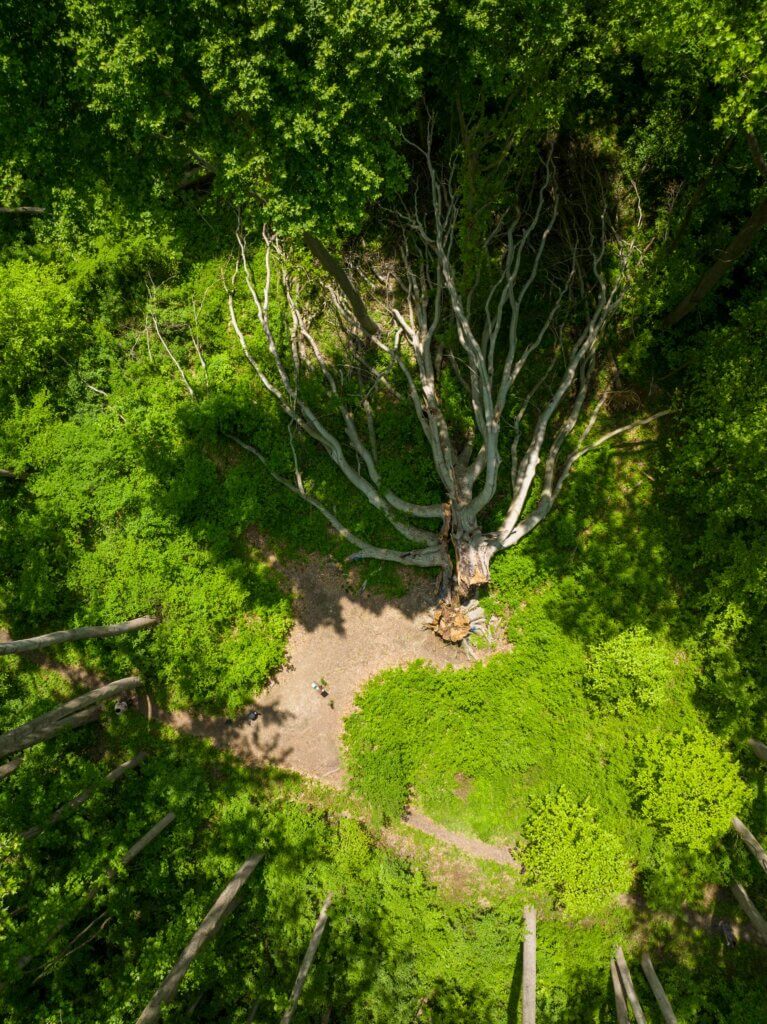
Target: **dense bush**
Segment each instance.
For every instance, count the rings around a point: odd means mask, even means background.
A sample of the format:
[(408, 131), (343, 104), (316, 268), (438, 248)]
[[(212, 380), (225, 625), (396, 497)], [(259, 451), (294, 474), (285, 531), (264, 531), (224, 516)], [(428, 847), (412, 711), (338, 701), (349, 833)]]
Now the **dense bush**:
[(716, 738), (709, 733), (686, 730), (677, 735), (649, 736), (641, 749), (634, 789), (643, 817), (652, 825), (657, 837), (653, 850), (653, 859), (657, 874), (651, 885), (658, 899), (667, 902), (691, 898), (706, 882), (727, 880), (728, 862), (715, 854), (716, 848), (729, 829), (733, 816), (742, 813), (747, 800), (747, 791), (732, 757)]
[(556, 792), (533, 804), (525, 828), (523, 862), (533, 882), (553, 897), (555, 906), (561, 908), (566, 918), (588, 917), (603, 910), (606, 904), (629, 890), (633, 877), (633, 871), (619, 839), (601, 828), (588, 801), (578, 803), (563, 786)]
[(586, 692), (600, 705), (613, 707), (623, 714), (630, 714), (638, 703), (646, 707), (660, 707), (669, 697), (675, 682), (682, 674), (679, 669), (683, 656), (664, 641), (654, 636), (643, 626), (637, 626), (608, 639), (590, 650), (584, 681)]

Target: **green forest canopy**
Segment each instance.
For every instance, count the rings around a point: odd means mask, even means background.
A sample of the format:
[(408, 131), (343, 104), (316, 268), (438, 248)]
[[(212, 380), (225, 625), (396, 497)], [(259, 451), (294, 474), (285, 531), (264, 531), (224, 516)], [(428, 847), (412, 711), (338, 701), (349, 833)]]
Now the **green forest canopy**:
[[(344, 400), (364, 427), (357, 366), (323, 286), (342, 263), (377, 317), (384, 307), (371, 274), (402, 270), (397, 225), (429, 196), (426, 146), (441, 174), (451, 167), (457, 201), (453, 261), (478, 325), (504, 240), (486, 241), (537, 189), (550, 152), (562, 211), (520, 338), (539, 328), (568, 253), (590, 257), (586, 227), (601, 210), (637, 256), (624, 269), (624, 297), (601, 337), (584, 408), (607, 431), (671, 408), (672, 414), (611, 441), (579, 462), (549, 517), (517, 547), (495, 557), (481, 599), (503, 650), (466, 669), (440, 671), (418, 662), (368, 681), (344, 732), (350, 791), (332, 797), (299, 777), (251, 767), (136, 717), (110, 718), (32, 748), (0, 786), (0, 1007), (8, 1022), (133, 1022), (225, 882), (255, 849), (267, 854), (244, 903), (190, 972), (166, 1020), (234, 1021), (278, 1019), (322, 899), (335, 892), (332, 922), (296, 1020), (397, 1021), (516, 1021), (522, 904), (539, 907), (538, 1017), (547, 1024), (614, 1020), (607, 967), (618, 942), (632, 955), (651, 948), (680, 1022), (765, 1022), (764, 952), (753, 942), (726, 949), (718, 933), (688, 926), (717, 885), (716, 919), (739, 916), (726, 887), (737, 879), (767, 914), (767, 878), (728, 826), (736, 814), (765, 842), (764, 770), (745, 741), (767, 737), (767, 358), (767, 118), (765, 3), (414, 2), (174, 3), (2, 0), (0, 22), (0, 619), (13, 637), (152, 614), (161, 625), (120, 639), (55, 649), (57, 660), (114, 679), (136, 670), (161, 706), (234, 716), (284, 662), (294, 610), (275, 573), (245, 540), (254, 525), (286, 559), (318, 553), (343, 561), (354, 551), (301, 496), (274, 482), (300, 464), (306, 492), (373, 546), (403, 547), (389, 520), (354, 488), (313, 437), (286, 430), (286, 415), (254, 376), (231, 328), (227, 302), (239, 229), (248, 233), (256, 269), (262, 223), (275, 232), (342, 393), (310, 374), (303, 383), (328, 424), (341, 431)], [(434, 873), (427, 849), (392, 853), (380, 838), (410, 802), (452, 830), (515, 847), (525, 875), (478, 867), (463, 888)], [(407, 394), (393, 386), (375, 398), (380, 488), (437, 507), (446, 494)], [(73, 685), (45, 663), (7, 656), (0, 664), (0, 728), (12, 729), (71, 695)], [(472, 438), (472, 406), (460, 386), (460, 337), (446, 319), (439, 322), (441, 400), (454, 443)], [(20, 834), (140, 749), (150, 753), (146, 765), (31, 842)], [(177, 819), (146, 860), (110, 876), (122, 851), (169, 809)], [(386, 600), (408, 585), (395, 566), (360, 562), (361, 577)], [(98, 933), (76, 950), (83, 895), (97, 884)], [(568, 343), (593, 292), (566, 307), (554, 345)], [(502, 451), (499, 497), (487, 506), (489, 529), (502, 522), (511, 453)], [(276, 300), (277, 341), (290, 359), (290, 308)], [(270, 356), (253, 310), (241, 314), (259, 360)], [(606, 275), (616, 280), (620, 249), (615, 239), (606, 246)], [(231, 443), (232, 435), (258, 447), (262, 462)], [(233, 288), (239, 309), (247, 296), (241, 272)], [(64, 918), (69, 923), (48, 946), (42, 939)]]

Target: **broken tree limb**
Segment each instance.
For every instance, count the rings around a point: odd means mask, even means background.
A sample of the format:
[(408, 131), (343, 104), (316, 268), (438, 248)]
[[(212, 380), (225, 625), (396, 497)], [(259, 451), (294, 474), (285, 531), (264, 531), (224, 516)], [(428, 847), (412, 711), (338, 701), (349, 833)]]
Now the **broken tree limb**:
[(107, 683), (74, 697), (48, 712), (0, 736), (0, 757), (8, 756), (51, 737), (61, 731), (92, 721), (99, 713), (98, 707), (94, 707), (141, 684), (139, 677), (132, 676)]
[(258, 854), (245, 861), (219, 896), (183, 951), (176, 964), (152, 997), (137, 1020), (137, 1024), (152, 1024), (160, 1019), (163, 1005), (172, 1002), (184, 977), (195, 958), (208, 940), (215, 936), (224, 921), (233, 910), (242, 889), (263, 857), (263, 854)]
[(161, 621), (157, 616), (144, 616), (105, 626), (89, 626), (66, 630), (61, 630), (25, 639), (14, 640), (0, 643), (0, 654), (18, 654), (41, 649), (56, 644), (81, 640), (116, 636), (155, 626)]
[(535, 1024), (536, 1012), (536, 911), (534, 906), (525, 906), (524, 911), (523, 968), (522, 1011), (522, 1024)]
[(767, 872), (767, 853), (745, 824), (736, 816), (732, 820), (732, 827), (753, 855), (764, 871)]
[(760, 741), (752, 738), (747, 741), (749, 745), (757, 757), (761, 760), (767, 762), (767, 745)]
[(626, 960), (623, 952), (622, 947), (618, 946), (615, 955), (615, 960), (623, 987), (636, 1020), (637, 1024), (647, 1024), (646, 1019), (633, 984)]
[(616, 1007), (616, 1012), (617, 1024), (629, 1024), (628, 1011), (625, 995), (619, 975), (615, 960), (611, 958), (610, 965), (610, 969)]
[(759, 937), (763, 942), (767, 943), (767, 922), (754, 905), (744, 887), (738, 882), (734, 882), (731, 886), (731, 890), (737, 902), (752, 924)]
[(664, 989), (656, 973), (650, 957), (648, 953), (644, 952), (641, 957), (641, 966), (650, 987), (656, 1000), (665, 1024), (677, 1024), (677, 1019), (672, 1008)]
[(21, 762), (21, 758), (17, 758), (2, 765), (0, 765), (0, 780), (4, 779), (14, 772), (19, 766)]
[(108, 773), (100, 784), (88, 787), (69, 801), (57, 808), (43, 825), (35, 826), (22, 833), (22, 839), (29, 840), (36, 837), (46, 829), (55, 824), (70, 811), (75, 809), (83, 804), (100, 789), (117, 781), (129, 771), (143, 763), (149, 755), (145, 752), (139, 752), (136, 756), (123, 763)]
[(295, 981), (288, 1006), (281, 1017), (280, 1024), (290, 1024), (297, 1008), (303, 988), (305, 984), (315, 956), (323, 935), (328, 919), (328, 914), (332, 899), (332, 893), (326, 899), (322, 907), (305, 954)]

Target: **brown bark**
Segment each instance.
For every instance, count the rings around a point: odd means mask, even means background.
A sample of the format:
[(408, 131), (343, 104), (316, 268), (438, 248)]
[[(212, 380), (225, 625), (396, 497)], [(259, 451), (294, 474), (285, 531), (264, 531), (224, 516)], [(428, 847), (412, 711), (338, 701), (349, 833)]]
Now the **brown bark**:
[(613, 988), (616, 1006), (616, 1012), (617, 1024), (629, 1024), (628, 1011), (625, 995), (619, 975), (615, 960), (611, 958), (610, 965), (610, 969)]
[(369, 335), (377, 335), (381, 333), (380, 326), (372, 319), (360, 294), (349, 278), (341, 262), (329, 252), (319, 238), (308, 232), (303, 235), (304, 243), (323, 268), (336, 282), (348, 300), (360, 325)]
[(658, 1004), (662, 1016), (664, 1020), (665, 1024), (677, 1024), (677, 1019), (672, 1008), (664, 989), (656, 973), (650, 957), (648, 953), (644, 952), (641, 958), (641, 965), (646, 978)]
[(755, 754), (760, 760), (767, 762), (767, 745), (758, 740), (752, 738), (747, 741)]
[(290, 1024), (297, 1008), (303, 988), (305, 984), (328, 920), (328, 913), (332, 900), (332, 895), (328, 895), (322, 907), (295, 982), (288, 1006), (281, 1017), (280, 1024)]
[(176, 964), (152, 997), (137, 1020), (137, 1024), (153, 1024), (160, 1019), (163, 1005), (173, 1001), (184, 977), (196, 956), (208, 941), (215, 936), (224, 922), (236, 905), (238, 896), (264, 855), (259, 854), (246, 860), (219, 896), (183, 951)]
[(715, 262), (706, 270), (692, 290), (688, 292), (676, 306), (662, 321), (661, 325), (666, 328), (674, 326), (695, 309), (729, 272), (733, 264), (751, 247), (761, 230), (767, 223), (767, 197), (757, 207), (741, 229), (730, 242)]
[(130, 676), (92, 689), (60, 705), (56, 708), (0, 736), (0, 758), (16, 753), (51, 737), (62, 731), (80, 726), (98, 718), (100, 711), (95, 705), (99, 705), (140, 685), (141, 681), (138, 677)]
[(734, 882), (730, 888), (737, 902), (750, 921), (759, 937), (765, 943), (767, 943), (767, 922), (758, 911), (748, 895), (744, 887), (739, 882)]
[(92, 626), (54, 632), (30, 638), (0, 643), (0, 654), (19, 654), (41, 649), (55, 644), (80, 640), (115, 636), (152, 627), (158, 624), (160, 620), (154, 616), (143, 616), (122, 622), (105, 626)]
[(522, 1024), (535, 1024), (536, 1018), (536, 911), (534, 906), (526, 906), (524, 910), (523, 968), (522, 1009)]
[(55, 810), (44, 825), (36, 826), (29, 829), (22, 833), (22, 839), (29, 840), (36, 837), (46, 829), (55, 824), (70, 811), (75, 809), (85, 803), (99, 788), (117, 781), (129, 771), (143, 763), (148, 756), (145, 752), (141, 752), (134, 757), (118, 766), (106, 775), (101, 786), (88, 787), (69, 801)]
[(622, 948), (619, 945), (616, 950), (615, 960), (623, 987), (636, 1020), (637, 1024), (647, 1024), (646, 1019), (637, 995)]

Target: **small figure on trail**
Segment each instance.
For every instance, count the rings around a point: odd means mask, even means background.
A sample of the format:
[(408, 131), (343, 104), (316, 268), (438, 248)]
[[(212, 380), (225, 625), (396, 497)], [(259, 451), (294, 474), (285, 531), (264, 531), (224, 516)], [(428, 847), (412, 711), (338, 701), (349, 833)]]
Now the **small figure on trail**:
[(729, 921), (723, 920), (719, 922), (719, 928), (724, 938), (725, 943), (728, 948), (733, 948), (736, 944), (736, 939)]
[(313, 690), (317, 691), (322, 697), (326, 698), (328, 695), (328, 691), (325, 685), (324, 680), (321, 680), (319, 684), (314, 681), (311, 685)]
[(252, 723), (250, 724), (254, 724), (259, 717), (261, 713), (254, 709), (249, 711), (247, 715), (247, 719)]
[(123, 714), (129, 708), (129, 702), (123, 698), (116, 701), (114, 705), (114, 713), (118, 715)]

